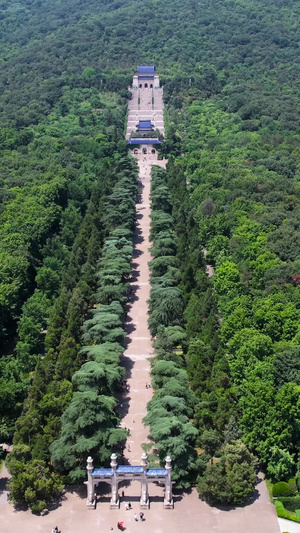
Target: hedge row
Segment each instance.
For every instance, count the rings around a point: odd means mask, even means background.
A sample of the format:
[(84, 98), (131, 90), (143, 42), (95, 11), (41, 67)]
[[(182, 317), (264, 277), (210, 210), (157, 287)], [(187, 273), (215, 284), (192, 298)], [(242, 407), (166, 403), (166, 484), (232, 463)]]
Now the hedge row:
[(276, 501), (275, 504), (276, 509), (278, 517), (283, 518), (300, 523), (300, 517), (298, 513), (296, 513), (296, 516), (293, 516), (290, 512), (286, 511), (282, 502), (280, 501)]
[(123, 447), (127, 434), (125, 430), (117, 427), (120, 421), (117, 411), (117, 401), (115, 396), (118, 391), (125, 372), (120, 363), (120, 356), (122, 352), (125, 335), (124, 326), (126, 294), (128, 287), (128, 279), (131, 269), (130, 264), (133, 250), (132, 241), (132, 233), (135, 214), (135, 200), (137, 192), (137, 168), (133, 161), (127, 159), (119, 170), (118, 180), (104, 210), (103, 222), (108, 230), (109, 234), (103, 245), (102, 256), (98, 264), (97, 281), (97, 290), (93, 299), (94, 305), (89, 318), (84, 322), (82, 330), (82, 340), (84, 345), (81, 350), (85, 361), (79, 370), (73, 374), (72, 380), (75, 390), (72, 400), (62, 416), (62, 428), (60, 437), (51, 444), (52, 459), (56, 468), (68, 473), (72, 482), (80, 481), (85, 477), (86, 459), (90, 454), (94, 459), (96, 464), (108, 463), (112, 451)]
[(296, 510), (300, 510), (300, 495), (296, 495), (298, 496), (282, 497), (278, 498), (279, 501), (283, 503), (284, 507), (289, 511), (295, 512)]
[(184, 302), (184, 296), (178, 285), (180, 281), (180, 272), (176, 255), (177, 251), (171, 200), (168, 187), (166, 171), (158, 167), (153, 167), (151, 189), (151, 232), (150, 237), (153, 242), (151, 251), (154, 258), (150, 263), (150, 276), (151, 288), (149, 310), (149, 327), (152, 335), (156, 337), (154, 344), (155, 348), (155, 355), (152, 367), (152, 383), (155, 391), (151, 400), (148, 404), (148, 412), (143, 422), (150, 426), (150, 434), (158, 451), (161, 464), (164, 464), (166, 455), (170, 455), (173, 463), (173, 479), (178, 487), (188, 487), (192, 482), (196, 456), (194, 448), (197, 431), (190, 422), (193, 413), (194, 395), (189, 389), (188, 378), (184, 365), (184, 358), (182, 352), (182, 347), (185, 343), (185, 332), (182, 326), (182, 317)]

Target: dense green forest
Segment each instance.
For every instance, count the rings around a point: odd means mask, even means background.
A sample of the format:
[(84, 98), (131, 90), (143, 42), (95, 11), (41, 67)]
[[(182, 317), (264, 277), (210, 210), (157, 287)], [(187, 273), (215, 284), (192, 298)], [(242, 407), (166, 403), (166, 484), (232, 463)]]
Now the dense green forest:
[[(299, 0), (223, 0), (196, 2), (192, 0), (65, 0), (23, 0), (16, 2), (0, 1), (1, 88), (0, 99), (0, 180), (0, 325), (1, 347), (0, 374), (0, 440), (15, 438), (10, 468), (20, 482), (11, 490), (15, 501), (27, 501), (34, 510), (61, 486), (52, 466), (63, 475), (71, 471), (74, 480), (80, 478), (87, 451), (101, 446), (101, 457), (106, 458), (112, 446), (121, 445), (124, 434), (113, 435), (109, 428), (115, 423), (114, 394), (122, 372), (118, 364), (123, 335), (122, 329), (134, 206), (136, 170), (126, 155), (124, 136), (128, 85), (137, 63), (155, 63), (164, 85), (167, 137), (161, 152), (169, 158), (168, 170), (153, 172), (152, 209), (152, 246), (150, 328), (157, 338), (153, 378), (156, 390), (146, 418), (162, 457), (169, 448), (168, 437), (179, 417), (186, 448), (178, 456), (178, 475), (184, 487), (198, 476), (199, 495), (209, 501), (242, 503), (253, 486), (254, 454), (273, 481), (298, 480), (300, 434), (299, 417), (300, 367), (300, 240), (299, 189), (300, 117)], [(100, 439), (76, 451), (76, 439), (83, 438), (79, 426), (77, 435), (67, 434), (81, 395), (87, 395), (91, 408), (99, 402), (109, 415)], [(24, 496), (34, 468), (50, 480), (45, 494), (38, 494), (34, 486)], [(109, 218), (109, 201), (118, 206), (126, 188), (130, 193), (126, 209), (112, 211), (117, 218)], [(95, 332), (107, 346), (107, 352), (91, 350)], [(297, 485), (292, 481), (285, 488), (285, 498), (297, 498)], [(59, 452), (60, 445), (73, 450), (66, 465)], [(114, 324), (115, 336), (106, 339), (108, 319)], [(209, 279), (205, 272), (206, 261), (214, 267), (214, 276)], [(158, 417), (164, 418), (165, 435), (159, 433)], [(114, 245), (123, 250), (115, 266)], [(104, 316), (94, 308), (100, 302), (106, 306)], [(292, 510), (300, 506), (289, 500), (283, 504)], [(244, 480), (244, 490), (239, 486), (238, 471)], [(101, 424), (101, 420), (90, 420), (91, 426)], [(176, 401), (170, 406), (167, 402), (174, 394)], [(174, 408), (172, 419), (165, 413)], [(192, 389), (187, 394), (187, 378)], [(61, 415), (65, 425), (61, 432)]]

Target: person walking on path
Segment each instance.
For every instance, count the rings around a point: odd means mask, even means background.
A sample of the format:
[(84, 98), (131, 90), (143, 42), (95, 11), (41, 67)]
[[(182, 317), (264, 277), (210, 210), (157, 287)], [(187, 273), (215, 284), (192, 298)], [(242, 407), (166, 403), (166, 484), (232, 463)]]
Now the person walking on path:
[(140, 519), (143, 523), (144, 519), (144, 513), (142, 512), (139, 513)]
[(138, 521), (138, 517), (136, 513), (134, 513), (134, 520), (137, 521)]

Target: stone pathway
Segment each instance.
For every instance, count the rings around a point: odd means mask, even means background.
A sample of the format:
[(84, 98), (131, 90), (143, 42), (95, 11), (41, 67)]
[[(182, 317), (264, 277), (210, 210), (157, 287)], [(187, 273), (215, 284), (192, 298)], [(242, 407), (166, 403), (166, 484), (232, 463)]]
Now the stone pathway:
[[(159, 129), (162, 134), (165, 135), (164, 120), (163, 88), (151, 89), (136, 89), (132, 91), (132, 98), (129, 102), (128, 107), (128, 113), (126, 135), (126, 139), (129, 139), (132, 131), (135, 131), (136, 126), (140, 120), (151, 120), (155, 128)], [(152, 98), (154, 98), (154, 104), (152, 104)]]
[(149, 358), (153, 353), (150, 335), (147, 322), (148, 318), (147, 310), (148, 306), (147, 301), (150, 296), (149, 271), (148, 263), (151, 259), (149, 250), (150, 212), (150, 184), (151, 162), (144, 161), (144, 157), (138, 161), (140, 170), (139, 175), (141, 183), (141, 199), (137, 206), (137, 222), (134, 237), (134, 250), (132, 266), (131, 300), (126, 324), (128, 333), (126, 340), (126, 349), (122, 358), (122, 362), (126, 369), (126, 377), (130, 390), (123, 403), (124, 415), (122, 421), (122, 426), (130, 429), (125, 456), (129, 463), (134, 465), (140, 463), (142, 452), (141, 444), (148, 440), (148, 430), (144, 427), (142, 420), (146, 414), (146, 406), (152, 395), (152, 389), (146, 387), (150, 382), (150, 367)]
[[(176, 494), (174, 500), (175, 506), (173, 510), (163, 510), (163, 489), (152, 482), (149, 487), (150, 509), (145, 511), (145, 522), (134, 522), (134, 512), (139, 513), (140, 482), (133, 482), (121, 488), (119, 492), (124, 491), (120, 509), (110, 510), (110, 489), (106, 484), (101, 484), (102, 492), (95, 510), (86, 510), (86, 490), (85, 486), (71, 492), (67, 492), (63, 501), (46, 516), (35, 516), (29, 511), (15, 511), (12, 505), (8, 504), (5, 489), (7, 470), (3, 466), (0, 476), (0, 509), (0, 533), (50, 533), (53, 527), (57, 526), (64, 533), (82, 533), (83, 529), (91, 533), (104, 533), (117, 530), (117, 521), (124, 521), (127, 533), (181, 533), (186, 531), (190, 533), (280, 533), (275, 508), (270, 502), (264, 480), (259, 481), (254, 500), (242, 508), (232, 509), (220, 509), (210, 507), (199, 499), (195, 488), (190, 493)], [(137, 206), (137, 223), (134, 239), (135, 248), (132, 263), (132, 299), (128, 307), (126, 349), (122, 358), (127, 374), (127, 381), (131, 391), (121, 399), (122, 425), (130, 429), (125, 458), (131, 465), (139, 464), (142, 453), (141, 445), (148, 441), (148, 429), (143, 425), (142, 420), (146, 413), (147, 402), (151, 399), (152, 389), (145, 386), (150, 382), (150, 366), (149, 359), (153, 352), (147, 324), (147, 303), (150, 293), (148, 262), (151, 258), (149, 251), (150, 203), (150, 180), (151, 166), (156, 163), (165, 168), (166, 161), (157, 161), (155, 155), (138, 156), (139, 174), (141, 185), (141, 199)], [(163, 113), (162, 90), (159, 90), (157, 101), (159, 113), (152, 109), (153, 118), (160, 122)], [(149, 97), (146, 93), (141, 100), (141, 111), (150, 112)], [(124, 501), (131, 501), (133, 511), (125, 511)], [(138, 113), (130, 115), (133, 122), (141, 118)], [(288, 529), (292, 533), (300, 532)]]

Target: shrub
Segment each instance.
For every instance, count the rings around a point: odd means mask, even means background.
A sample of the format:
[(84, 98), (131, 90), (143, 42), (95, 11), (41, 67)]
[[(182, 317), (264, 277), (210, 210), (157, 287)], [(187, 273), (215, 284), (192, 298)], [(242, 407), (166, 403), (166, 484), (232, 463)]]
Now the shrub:
[(276, 482), (278, 483), (274, 484), (272, 492), (273, 493), (273, 497), (287, 496), (291, 496), (293, 492), (293, 491), (289, 484), (285, 482)]
[(290, 511), (295, 512), (296, 510), (300, 510), (300, 495), (296, 496), (286, 497), (280, 497), (279, 501), (281, 501), (286, 509)]
[(292, 478), (288, 480), (288, 483), (292, 492), (292, 495), (295, 496), (298, 494), (296, 479), (294, 478)]
[(280, 501), (276, 501), (275, 504), (276, 509), (278, 517), (283, 518), (294, 521), (300, 523), (300, 518), (296, 517), (298, 516), (293, 516), (290, 512), (286, 511), (282, 502)]

